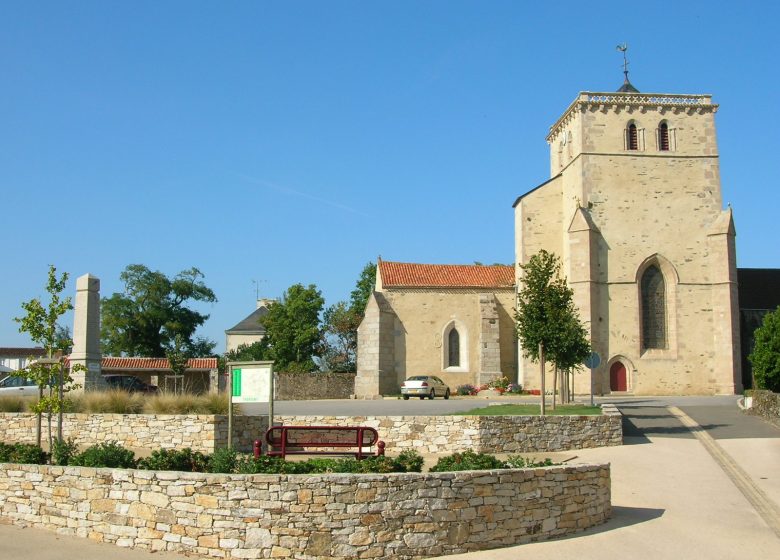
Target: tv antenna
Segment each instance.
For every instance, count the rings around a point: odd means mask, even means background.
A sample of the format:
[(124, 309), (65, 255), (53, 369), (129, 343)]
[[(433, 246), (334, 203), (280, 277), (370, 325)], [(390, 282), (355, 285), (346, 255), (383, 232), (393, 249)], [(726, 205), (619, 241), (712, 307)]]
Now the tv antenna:
[(265, 282), (267, 281), (265, 280), (260, 280), (252, 279), (252, 282), (255, 288), (255, 301), (259, 300), (259, 291), (260, 283)]

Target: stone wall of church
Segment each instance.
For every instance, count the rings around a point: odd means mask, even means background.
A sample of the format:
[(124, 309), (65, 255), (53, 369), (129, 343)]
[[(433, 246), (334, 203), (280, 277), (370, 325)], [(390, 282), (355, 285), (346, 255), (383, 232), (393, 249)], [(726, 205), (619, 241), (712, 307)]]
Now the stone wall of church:
[[(739, 385), (735, 268), (730, 214), (723, 215), (713, 107), (708, 96), (657, 96), (596, 94), (607, 101), (573, 105), (554, 127), (550, 136), (551, 172), (562, 174), (552, 182), (522, 197), (516, 209), (516, 241), (518, 260), (524, 262), (542, 247), (562, 256), (566, 275), (584, 281), (576, 296), (602, 364), (595, 372), (596, 393), (610, 392), (609, 367), (618, 359), (626, 366), (628, 390), (638, 394), (695, 394), (732, 393)], [(653, 262), (663, 273), (666, 292), (666, 348), (645, 350), (641, 345), (639, 280), (643, 270)], [(596, 232), (594, 243), (586, 244), (587, 234), (567, 231), (579, 206), (585, 208)], [(539, 387), (538, 365), (521, 359), (521, 378), (527, 387)], [(632, 121), (638, 129), (638, 150), (626, 150), (625, 130)], [(662, 121), (668, 125), (670, 150), (659, 150), (657, 129)], [(552, 204), (549, 184), (560, 186), (560, 200)], [(535, 215), (537, 224), (524, 218), (527, 212)], [(596, 253), (592, 259), (583, 253), (587, 247)], [(590, 275), (575, 267), (590, 265)]]
[[(395, 355), (394, 364), (396, 378), (400, 389), (400, 382), (409, 376), (426, 374), (440, 376), (453, 390), (459, 385), (477, 382), (480, 365), (480, 349), (479, 345), (482, 321), (478, 290), (462, 290), (406, 289), (386, 291), (382, 294), (395, 315), (394, 342)], [(516, 376), (514, 324), (513, 314), (514, 304), (514, 289), (494, 290), (498, 313), (501, 373), (514, 381)], [(464, 359), (459, 367), (446, 367), (445, 328), (454, 322), (459, 332), (461, 345), (465, 348)]]

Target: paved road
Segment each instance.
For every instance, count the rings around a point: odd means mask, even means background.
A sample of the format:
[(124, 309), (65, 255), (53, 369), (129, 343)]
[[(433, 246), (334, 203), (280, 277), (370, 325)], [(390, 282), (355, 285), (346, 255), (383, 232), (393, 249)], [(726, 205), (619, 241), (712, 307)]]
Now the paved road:
[[(443, 557), (454, 560), (543, 560), (565, 559), (622, 560), (639, 557), (649, 560), (682, 556), (720, 560), (739, 558), (771, 558), (780, 556), (780, 536), (759, 511), (762, 505), (780, 512), (780, 429), (755, 418), (743, 415), (737, 408), (736, 397), (679, 397), (675, 398), (644, 398), (596, 399), (617, 404), (624, 414), (625, 441), (623, 446), (577, 451), (575, 462), (610, 462), (612, 467), (612, 492), (613, 516), (606, 524), (566, 538), (497, 550)], [(172, 560), (185, 558), (179, 555), (129, 550), (39, 530), (0, 525), (0, 558), (19, 560), (52, 560), (71, 557), (81, 560)], [(475, 406), (472, 400), (386, 401), (311, 401), (303, 403), (277, 403), (279, 413), (337, 414), (350, 415), (403, 414), (437, 414)]]
[(547, 560), (564, 559), (623, 560), (627, 558), (662, 559), (677, 557), (706, 558), (710, 560), (724, 560), (780, 557), (780, 429), (758, 418), (744, 415), (737, 407), (737, 397), (679, 397), (605, 399), (616, 404), (624, 415), (624, 446), (577, 451), (577, 462), (611, 462), (613, 515), (606, 524), (566, 538), (489, 551), (442, 557), (453, 560)]

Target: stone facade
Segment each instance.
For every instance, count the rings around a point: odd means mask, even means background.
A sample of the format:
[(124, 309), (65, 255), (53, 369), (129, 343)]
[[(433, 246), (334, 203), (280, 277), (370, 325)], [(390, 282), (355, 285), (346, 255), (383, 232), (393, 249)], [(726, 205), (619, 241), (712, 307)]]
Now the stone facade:
[[(547, 452), (616, 445), (622, 445), (622, 416), (612, 405), (605, 405), (603, 415), (599, 416), (381, 416), (346, 417), (324, 416), (275, 416), (275, 422), (284, 425), (306, 425), (366, 426), (376, 428), (390, 455), (405, 449), (413, 449), (424, 454), (447, 454), (471, 449), (479, 452), (502, 453)], [(64, 414), (63, 435), (82, 446), (113, 440), (129, 448), (150, 450), (188, 447), (208, 454), (227, 444), (227, 418), (223, 416), (201, 415), (130, 415), (108, 414)], [(33, 443), (35, 439), (35, 416), (31, 414), (1, 413), (0, 418), (0, 441)], [(233, 445), (242, 451), (251, 452), (254, 440), (261, 439), (268, 426), (266, 416), (234, 416)]]
[[(436, 375), (452, 388), (465, 384), (481, 385), (503, 376), (514, 380), (516, 376), (516, 343), (513, 313), (515, 298), (511, 266), (422, 265), (379, 261), (377, 268), (376, 289), (368, 303), (364, 319), (358, 330), (358, 372), (355, 388), (355, 395), (361, 398), (400, 393), (400, 384), (407, 378), (416, 375)], [(458, 347), (452, 358), (450, 332), (457, 331)], [(400, 269), (407, 273), (401, 280), (390, 275)]]
[(496, 548), (571, 534), (605, 522), (611, 514), (609, 465), (578, 465), (522, 470), (366, 475), (230, 475), (2, 464), (0, 468), (0, 516), (16, 524), (44, 528), (121, 546), (156, 551), (164, 550), (217, 558), (288, 558), (311, 559), (383, 558), (410, 559)]
[[(515, 204), (516, 262), (524, 265), (540, 248), (562, 256), (564, 274), (575, 293), (575, 301), (602, 362), (594, 373), (595, 392), (602, 394), (620, 390), (641, 394), (732, 394), (740, 389), (739, 336), (734, 227), (730, 209), (723, 211), (714, 117), (717, 108), (709, 96), (582, 92), (553, 126), (548, 137), (552, 179), (519, 198)], [(652, 300), (642, 297), (643, 275), (652, 268), (660, 270), (662, 297)], [(519, 357), (519, 381), (527, 388), (539, 387), (538, 365)], [(660, 314), (660, 341), (649, 342), (644, 330), (650, 312)]]

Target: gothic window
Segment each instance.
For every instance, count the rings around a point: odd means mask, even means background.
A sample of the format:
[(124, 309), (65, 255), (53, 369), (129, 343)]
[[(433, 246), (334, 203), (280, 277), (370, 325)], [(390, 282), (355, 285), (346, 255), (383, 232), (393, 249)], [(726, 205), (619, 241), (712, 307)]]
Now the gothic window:
[(626, 150), (638, 150), (639, 146), (638, 137), (638, 132), (636, 124), (632, 122), (628, 126), (626, 130)]
[(644, 271), (641, 280), (641, 287), (642, 345), (643, 349), (662, 349), (667, 347), (666, 332), (666, 316), (665, 285), (663, 275), (657, 265), (652, 265)]
[(460, 366), (460, 337), (457, 329), (453, 328), (449, 331), (448, 338), (448, 352), (447, 367), (456, 367)]
[(670, 151), (670, 141), (668, 124), (664, 121), (662, 121), (659, 126), (658, 131), (658, 149), (661, 151)]

